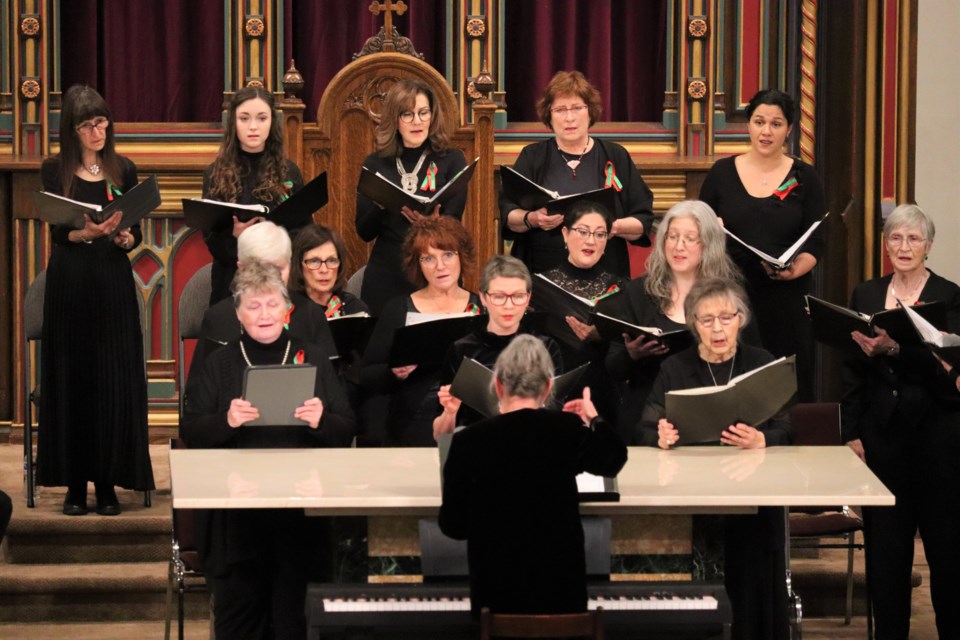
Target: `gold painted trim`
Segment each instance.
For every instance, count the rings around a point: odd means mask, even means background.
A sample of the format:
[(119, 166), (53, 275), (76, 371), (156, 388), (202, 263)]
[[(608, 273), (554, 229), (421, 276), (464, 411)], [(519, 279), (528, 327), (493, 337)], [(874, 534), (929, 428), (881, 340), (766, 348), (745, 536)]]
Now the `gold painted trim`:
[(817, 34), (817, 0), (804, 0), (801, 7), (801, 44), (800, 83), (800, 116), (799, 123), (800, 127), (799, 146), (800, 156), (802, 160), (810, 164), (815, 164), (816, 122), (816, 106)]
[(864, 250), (863, 263), (863, 280), (875, 277), (874, 253), (875, 233), (876, 179), (877, 115), (876, 111), (878, 107), (876, 83), (878, 70), (882, 61), (878, 60), (878, 46), (879, 8), (876, 2), (867, 2), (866, 45), (866, 58), (864, 140), (864, 193), (863, 246)]
[(898, 97), (898, 134), (896, 167), (897, 173), (895, 195), (898, 203), (910, 201), (911, 153), (911, 127), (915, 124), (910, 121), (911, 104), (913, 93), (912, 71), (915, 60), (912, 37), (912, 11), (911, 0), (901, 0), (900, 13), (899, 62)]

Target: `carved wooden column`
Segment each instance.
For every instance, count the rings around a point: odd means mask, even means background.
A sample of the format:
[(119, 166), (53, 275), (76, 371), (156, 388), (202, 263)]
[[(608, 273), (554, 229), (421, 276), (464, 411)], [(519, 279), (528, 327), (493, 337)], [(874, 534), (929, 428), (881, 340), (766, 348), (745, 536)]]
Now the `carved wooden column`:
[(55, 64), (46, 63), (51, 53), (47, 48), (57, 40), (52, 32), (56, 25), (56, 13), (57, 3), (47, 3), (40, 0), (15, 0), (12, 4), (13, 28), (8, 31), (17, 39), (12, 44), (13, 62), (11, 70), (13, 74), (12, 93), (13, 123), (12, 154), (17, 155), (38, 157), (49, 153), (49, 133), (51, 124), (48, 117), (50, 91), (59, 88), (52, 86), (57, 76), (53, 73)]
[(816, 79), (817, 57), (817, 0), (804, 0), (801, 6), (800, 79), (799, 114), (799, 146), (801, 159), (810, 164), (815, 164), (816, 124)]
[(477, 219), (473, 223), (471, 231), (475, 240), (479, 265), (483, 265), (490, 257), (498, 253), (500, 249), (499, 226), (499, 212), (496, 201), (496, 194), (494, 182), (494, 116), (498, 108), (496, 104), (488, 99), (473, 103), (473, 122), (476, 132), (477, 145), (473, 153), (480, 158), (472, 180), (471, 191), (477, 195), (475, 211)]
[(682, 94), (678, 100), (680, 111), (679, 151), (680, 155), (695, 156), (712, 155), (714, 146), (713, 135), (713, 114), (714, 72), (716, 53), (711, 41), (712, 35), (716, 30), (714, 0), (682, 0), (680, 13), (681, 17), (676, 27), (680, 44), (679, 78)]
[(296, 68), (292, 59), (290, 65), (283, 77), (284, 98), (280, 100), (278, 106), (283, 116), (283, 128), (286, 156), (300, 168), (303, 164), (303, 128), (305, 105), (298, 95), (304, 86), (304, 81), (302, 76)]

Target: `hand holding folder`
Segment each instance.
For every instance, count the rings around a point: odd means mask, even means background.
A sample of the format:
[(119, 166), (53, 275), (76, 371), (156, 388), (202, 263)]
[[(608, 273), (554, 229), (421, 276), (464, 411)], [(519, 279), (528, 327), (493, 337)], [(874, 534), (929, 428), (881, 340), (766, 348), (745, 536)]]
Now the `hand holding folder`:
[(40, 219), (50, 224), (67, 226), (76, 229), (83, 229), (85, 225), (85, 214), (96, 224), (101, 224), (118, 212), (122, 212), (122, 216), (112, 237), (120, 230), (127, 229), (138, 223), (161, 204), (160, 194), (156, 175), (150, 177), (131, 188), (127, 193), (115, 198), (111, 203), (105, 206), (90, 203), (86, 203), (48, 192), (34, 192), (33, 197)]
[(461, 170), (433, 195), (429, 197), (405, 191), (399, 186), (383, 176), (362, 166), (360, 179), (356, 190), (389, 212), (398, 213), (405, 207), (413, 211), (420, 211), (429, 216), (438, 206), (442, 207), (454, 198), (464, 193), (467, 189), (479, 159), (479, 156)]
[(778, 256), (774, 257), (751, 245), (742, 240), (725, 227), (723, 227), (724, 233), (748, 250), (758, 256), (767, 264), (775, 270), (781, 271), (789, 268), (810, 237), (825, 219), (829, 216), (829, 211), (819, 220), (813, 223), (796, 241), (791, 247)]

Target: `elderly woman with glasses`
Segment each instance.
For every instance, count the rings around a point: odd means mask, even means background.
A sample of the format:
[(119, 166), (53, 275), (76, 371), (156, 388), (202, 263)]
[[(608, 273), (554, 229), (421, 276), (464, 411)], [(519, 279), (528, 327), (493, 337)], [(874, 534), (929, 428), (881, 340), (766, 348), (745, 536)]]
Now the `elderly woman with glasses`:
[[(894, 508), (864, 508), (864, 518), (868, 588), (874, 608), (877, 638), (905, 638), (909, 633), (911, 602), (911, 579), (916, 531), (920, 532), (931, 574), (931, 594), (940, 638), (960, 637), (960, 626), (955, 579), (960, 569), (960, 546), (956, 545), (960, 522), (960, 396), (957, 392), (957, 370), (938, 361), (928, 349), (915, 343), (900, 344), (880, 328), (874, 337), (855, 332), (851, 336), (864, 355), (845, 360), (845, 392), (841, 406), (843, 440), (858, 454), (897, 497)], [(916, 205), (899, 205), (883, 224), (883, 245), (894, 270), (891, 274), (859, 284), (852, 294), (850, 309), (869, 314), (899, 306), (940, 302), (946, 306), (946, 324), (940, 329), (960, 333), (960, 286), (932, 272), (925, 264), (935, 236), (934, 222)]]
[[(461, 150), (450, 147), (450, 138), (454, 125), (454, 114), (445, 114), (430, 87), (414, 80), (401, 80), (392, 85), (385, 96), (380, 120), (375, 131), (376, 151), (364, 160), (363, 166), (389, 180), (410, 193), (429, 196), (439, 190), (467, 165)], [(460, 220), (466, 203), (466, 195), (454, 198), (440, 210), (415, 211), (405, 207), (399, 211), (385, 211), (367, 197), (357, 194), (356, 229), (359, 236), (367, 242), (375, 241), (364, 274), (361, 296), (375, 315), (379, 315), (387, 301), (399, 293), (410, 293), (414, 290), (404, 277), (401, 265), (401, 245), (412, 224), (424, 216), (443, 215)]]
[(510, 256), (495, 255), (486, 264), (481, 275), (480, 294), (488, 319), (487, 325), (453, 343), (448, 350), (440, 375), (440, 389), (438, 395), (441, 413), (433, 422), (434, 438), (444, 433), (451, 433), (456, 426), (469, 425), (484, 418), (480, 413), (468, 406), (462, 406), (460, 399), (450, 394), (450, 386), (463, 359), (470, 358), (489, 368), (493, 367), (497, 358), (517, 334), (530, 334), (541, 339), (549, 351), (554, 369), (559, 372), (563, 369), (560, 347), (552, 338), (534, 331), (523, 322), (530, 300), (532, 280), (528, 270), (522, 262)]
[[(774, 360), (773, 356), (762, 349), (738, 343), (741, 329), (751, 321), (746, 295), (738, 284), (728, 280), (709, 278), (698, 281), (687, 294), (684, 306), (686, 323), (694, 333), (697, 344), (663, 361), (637, 429), (650, 433), (645, 440), (667, 451), (675, 446), (685, 425), (668, 422), (665, 414), (666, 394), (672, 390), (723, 385), (736, 376), (756, 369)], [(783, 508), (761, 508), (756, 515), (727, 517), (724, 521), (725, 583), (734, 611), (733, 637), (740, 639), (784, 639), (788, 637), (784, 550), (785, 538)], [(771, 446), (791, 444), (792, 429), (785, 411), (761, 425), (731, 424), (719, 436), (719, 443), (741, 449), (759, 449)]]
[(391, 368), (389, 360), (395, 332), (404, 325), (416, 323), (419, 315), (439, 316), (476, 315), (481, 312), (481, 300), (477, 295), (461, 287), (460, 282), (475, 266), (475, 249), (469, 234), (457, 220), (447, 217), (423, 217), (414, 223), (403, 244), (403, 270), (410, 283), (418, 288), (412, 294), (395, 297), (385, 305), (368, 344), (363, 363), (362, 382), (368, 393), (383, 394), (389, 397), (389, 407), (383, 414), (389, 421), (381, 427), (371, 426), (375, 433), (367, 434), (384, 439), (389, 446), (434, 446), (433, 421), (436, 416), (437, 396), (439, 389), (439, 365), (416, 364)]
[(293, 244), (293, 257), (290, 276), (291, 289), (306, 296), (312, 301), (323, 307), (326, 318), (331, 319), (368, 311), (367, 305), (359, 298), (344, 290), (347, 280), (347, 255), (342, 239), (336, 231), (318, 224), (312, 224), (300, 230)]
[[(708, 278), (721, 278), (738, 282), (742, 279), (739, 270), (726, 253), (724, 233), (713, 210), (705, 202), (688, 200), (671, 207), (661, 220), (653, 249), (646, 262), (646, 274), (626, 284), (622, 295), (615, 299), (617, 317), (635, 325), (660, 329), (665, 332), (688, 329), (684, 308), (688, 293), (698, 281)], [(618, 427), (628, 444), (650, 445), (655, 443), (643, 438), (651, 434), (637, 432), (635, 427), (663, 359), (670, 354), (665, 346), (653, 339), (645, 339), (642, 335), (633, 340), (628, 337), (612, 342), (606, 360), (608, 371), (615, 380), (627, 382), (620, 411)], [(760, 340), (753, 322), (744, 327), (744, 342), (758, 346)]]
[[(601, 93), (578, 71), (560, 71), (552, 78), (536, 107), (542, 122), (554, 132), (554, 137), (526, 146), (521, 152), (513, 169), (540, 185), (566, 196), (602, 188), (614, 189), (616, 205), (610, 228), (609, 252), (604, 261), (606, 269), (625, 278), (630, 275), (627, 241), (649, 247), (648, 233), (652, 223), (653, 194), (643, 180), (628, 152), (618, 144), (589, 136), (589, 129), (600, 117), (602, 110)], [(564, 213), (543, 208), (532, 211), (523, 208), (501, 191), (499, 206), (504, 240), (513, 240), (512, 255), (521, 259), (533, 273), (545, 271), (563, 263), (566, 258), (562, 233)]]

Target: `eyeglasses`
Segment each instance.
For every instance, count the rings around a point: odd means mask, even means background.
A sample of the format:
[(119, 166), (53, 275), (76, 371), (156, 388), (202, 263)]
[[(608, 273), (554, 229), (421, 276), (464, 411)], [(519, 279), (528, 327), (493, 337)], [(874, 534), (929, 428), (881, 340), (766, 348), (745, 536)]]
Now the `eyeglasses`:
[(917, 248), (924, 244), (926, 240), (924, 237), (914, 234), (906, 236), (899, 234), (891, 234), (886, 240), (888, 245), (895, 247), (900, 247), (905, 242), (911, 248)]
[(75, 127), (75, 129), (78, 133), (82, 133), (88, 135), (92, 135), (94, 128), (102, 132), (109, 126), (109, 119), (103, 117), (99, 117), (90, 122), (81, 124)]
[(550, 110), (553, 115), (564, 117), (571, 113), (576, 116), (579, 115), (589, 108), (587, 105), (582, 104), (568, 107), (557, 107)]
[(729, 326), (740, 313), (727, 313), (715, 316), (695, 317), (697, 323), (704, 328), (712, 328), (718, 320), (722, 326)]
[(405, 111), (400, 113), (399, 117), (401, 121), (408, 124), (414, 122), (414, 114), (418, 117), (421, 122), (427, 122), (431, 120), (432, 114), (431, 110), (428, 108), (423, 108), (415, 112), (411, 111)]
[(665, 238), (665, 242), (678, 246), (681, 244), (694, 247), (700, 245), (702, 241), (699, 237), (691, 236), (681, 236), (680, 234), (670, 233)]
[(585, 240), (592, 236), (599, 242), (607, 240), (609, 236), (608, 232), (604, 230), (590, 231), (589, 229), (582, 227), (569, 227), (570, 231), (575, 232), (581, 239)]
[(323, 264), (330, 270), (338, 269), (342, 261), (337, 257), (329, 257), (331, 258), (324, 259), (314, 258), (304, 259), (303, 263), (309, 270), (314, 271), (318, 270)]
[[(444, 265), (450, 264), (459, 254), (457, 251), (446, 251), (441, 254), (440, 259)], [(419, 260), (420, 264), (426, 266), (433, 267), (437, 266), (437, 257), (433, 255), (420, 256)]]
[(501, 306), (505, 305), (508, 299), (516, 306), (520, 306), (524, 304), (530, 299), (530, 292), (519, 292), (511, 294), (507, 294), (498, 292), (486, 292), (487, 302), (494, 306)]

